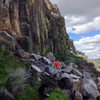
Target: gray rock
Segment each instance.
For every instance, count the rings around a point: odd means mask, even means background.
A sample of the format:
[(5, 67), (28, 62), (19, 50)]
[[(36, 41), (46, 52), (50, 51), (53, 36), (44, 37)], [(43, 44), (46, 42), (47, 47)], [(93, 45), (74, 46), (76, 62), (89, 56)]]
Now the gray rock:
[(5, 31), (1, 31), (0, 34), (0, 41), (3, 43), (8, 44), (8, 46), (9, 46), (14, 50), (15, 50), (16, 40), (16, 39)]
[(90, 79), (85, 79), (83, 83), (83, 86), (87, 93), (89, 93), (91, 96), (92, 97), (95, 99), (99, 96), (100, 96), (100, 94), (94, 81)]
[(13, 71), (8, 77), (6, 80), (5, 85), (8, 91), (15, 96), (21, 94), (26, 86), (28, 83), (29, 85), (29, 78), (31, 77), (30, 74), (25, 70), (27, 69), (21, 68), (16, 68), (18, 69), (14, 70)]
[(14, 100), (14, 98), (6, 89), (2, 88), (0, 90), (0, 100)]
[(42, 72), (41, 69), (34, 65), (31, 65), (33, 71), (34, 69), (36, 72), (41, 73)]

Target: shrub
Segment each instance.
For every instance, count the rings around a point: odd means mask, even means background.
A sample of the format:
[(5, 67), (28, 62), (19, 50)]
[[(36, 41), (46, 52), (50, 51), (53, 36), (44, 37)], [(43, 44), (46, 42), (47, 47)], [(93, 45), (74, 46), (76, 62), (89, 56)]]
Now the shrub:
[(0, 45), (0, 86), (3, 86), (6, 79), (12, 71), (19, 67), (25, 67), (25, 64), (24, 64), (19, 60), (13, 56), (12, 52), (6, 47), (4, 45)]
[(14, 99), (17, 100), (39, 100), (38, 90), (39, 86), (38, 85), (33, 87), (29, 85), (26, 87), (25, 88), (23, 94), (20, 96), (18, 96)]
[(65, 95), (60, 89), (55, 89), (51, 94), (47, 100), (69, 100), (69, 99), (66, 93)]

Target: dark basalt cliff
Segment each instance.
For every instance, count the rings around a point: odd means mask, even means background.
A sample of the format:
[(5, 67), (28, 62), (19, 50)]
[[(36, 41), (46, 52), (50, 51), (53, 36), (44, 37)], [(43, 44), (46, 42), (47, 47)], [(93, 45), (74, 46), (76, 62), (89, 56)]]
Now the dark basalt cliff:
[(17, 38), (18, 43), (25, 51), (38, 53), (43, 54), (44, 54), (51, 51), (52, 52), (56, 55), (58, 54), (61, 55), (66, 55), (67, 53), (66, 47), (74, 51), (75, 49), (73, 45), (73, 43), (69, 38), (69, 37), (66, 33), (64, 18), (61, 15), (56, 5), (52, 4), (49, 0), (0, 0), (0, 31), (6, 31)]

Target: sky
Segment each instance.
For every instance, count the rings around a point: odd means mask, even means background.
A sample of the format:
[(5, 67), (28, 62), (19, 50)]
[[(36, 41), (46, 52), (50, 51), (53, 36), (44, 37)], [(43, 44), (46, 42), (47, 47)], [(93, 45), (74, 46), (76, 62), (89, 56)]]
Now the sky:
[(65, 20), (66, 28), (67, 32), (72, 40), (74, 41), (74, 44), (77, 50), (83, 52), (87, 55), (89, 59), (95, 59), (100, 58), (100, 0), (49, 0), (52, 2), (56, 4), (57, 4), (58, 7), (62, 15), (64, 16)]

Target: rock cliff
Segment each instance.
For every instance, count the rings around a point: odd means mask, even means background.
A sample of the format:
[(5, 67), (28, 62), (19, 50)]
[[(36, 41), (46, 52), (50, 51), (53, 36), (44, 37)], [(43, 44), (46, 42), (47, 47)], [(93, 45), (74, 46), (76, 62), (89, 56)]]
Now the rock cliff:
[(48, 52), (52, 52), (56, 55), (66, 55), (67, 53), (67, 52), (66, 48), (68, 47), (74, 51), (75, 49), (73, 45), (73, 43), (69, 38), (69, 37), (66, 32), (64, 19), (61, 15), (56, 5), (51, 3), (49, 0), (0, 0), (0, 31), (6, 31), (10, 34), (16, 37), (17, 39), (18, 44), (26, 51), (31, 52), (42, 54), (44, 54)]

